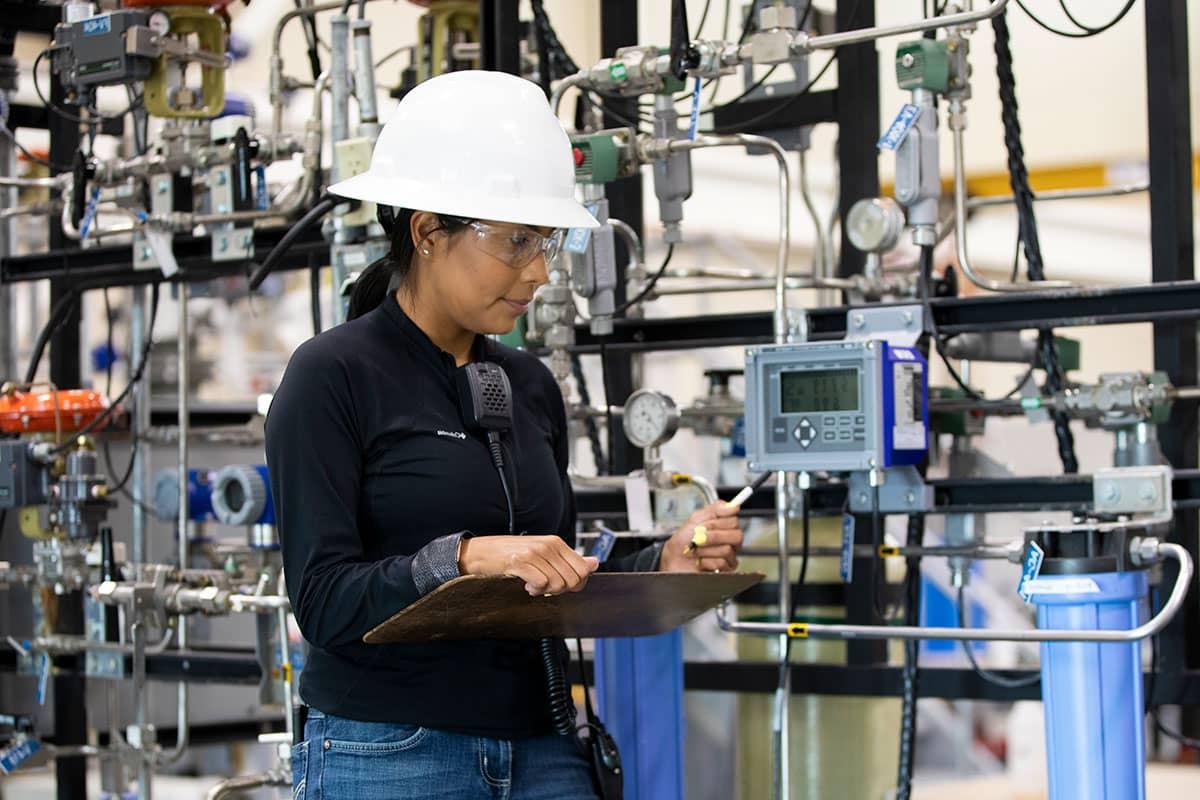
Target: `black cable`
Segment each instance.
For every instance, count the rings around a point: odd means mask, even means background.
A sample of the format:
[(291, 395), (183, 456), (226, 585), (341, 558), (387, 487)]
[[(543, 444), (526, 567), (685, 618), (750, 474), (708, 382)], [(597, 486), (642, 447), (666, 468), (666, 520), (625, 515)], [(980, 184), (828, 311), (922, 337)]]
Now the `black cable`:
[[(728, 39), (729, 20), (732, 4), (732, 0), (725, 0), (722, 25), (721, 40), (724, 41)], [(711, 84), (712, 90), (708, 98), (708, 106), (713, 104), (719, 91), (721, 80), (721, 75), (714, 79), (710, 79), (706, 80), (702, 88), (706, 88)], [(684, 97), (677, 99), (688, 99)]]
[[(905, 650), (905, 659), (902, 671), (902, 708), (896, 800), (909, 800), (911, 796), (911, 782), (914, 768), (919, 690), (919, 657), (920, 641), (907, 639), (904, 644)], [(907, 557), (905, 584), (905, 625), (916, 626), (920, 624), (920, 596), (921, 592), (920, 555)], [(925, 514), (909, 514), (906, 545), (920, 547), (924, 544)]]
[[(773, 74), (780, 65), (775, 64), (762, 76), (754, 82), (735, 98), (717, 105), (711, 105), (707, 108), (701, 109), (702, 114), (709, 113), (735, 105), (745, 99), (766, 82)], [(813, 6), (811, 0), (806, 6), (802, 16), (797, 26), (797, 30), (804, 30)], [(799, 92), (802, 94), (810, 89), (815, 80)], [(816, 76), (818, 80), (823, 73), (823, 71)]]
[(1159, 716), (1157, 707), (1151, 711), (1155, 727), (1162, 734), (1184, 746), (1194, 749), (1200, 749), (1200, 740), (1189, 737), (1179, 732), (1174, 731), (1166, 727), (1162, 722)]
[(871, 577), (872, 589), (872, 601), (875, 612), (880, 620), (887, 621), (890, 617), (889, 610), (883, 606), (881, 595), (881, 583), (887, 586), (886, 570), (881, 568), (882, 559), (879, 554), (880, 547), (883, 543), (884, 529), (883, 515), (880, 508), (880, 491), (879, 486), (875, 484), (872, 488), (872, 500), (873, 504), (871, 512), (872, 534), (872, 573)]
[[(805, 584), (808, 569), (811, 538), (809, 503), (810, 492), (806, 489), (801, 489), (802, 513), (802, 561), (796, 585), (797, 589)], [(781, 691), (786, 684), (787, 674), (790, 664), (791, 637), (788, 637), (784, 643), (783, 655), (780, 660), (778, 679), (778, 687)], [(792, 591), (788, 611), (788, 618), (783, 622), (790, 623), (798, 617), (798, 591)], [(770, 473), (764, 473), (758, 480), (764, 482)], [(790, 576), (782, 576), (780, 581), (790, 580)]]
[(47, 48), (42, 50), (35, 59), (32, 71), (32, 80), (35, 91), (39, 99), (48, 110), (73, 123), (95, 127), (103, 121), (120, 119), (134, 110), (136, 106), (142, 102), (143, 96), (139, 95), (126, 109), (116, 114), (110, 115), (102, 114), (93, 107), (88, 108), (91, 114), (86, 118), (72, 114), (47, 100), (42, 91), (38, 79), (38, 67), (41, 61), (51, 49)]
[[(575, 709), (566, 675), (558, 651), (557, 640), (549, 637), (539, 640), (539, 651), (545, 675), (550, 714), (554, 729), (560, 735), (569, 735), (575, 732)], [(504, 467), (504, 461), (499, 432), (488, 431), (488, 448), (494, 465), (499, 476), (507, 507), (509, 535), (515, 534), (515, 510)]]
[(711, 113), (717, 110), (727, 108), (735, 105), (742, 101), (760, 87), (772, 76), (779, 66), (779, 64), (775, 64), (769, 68), (767, 72), (754, 82), (736, 97), (729, 101), (717, 105), (702, 109), (700, 113)]
[[(992, 19), (1001, 112), (1011, 185), (1018, 214), (1020, 235), (1025, 255), (1029, 280), (1036, 282), (1045, 279), (1034, 208), (1034, 198), (1025, 164), (1015, 87), (1015, 78), (1006, 13), (1001, 13)], [(1042, 328), (1038, 335), (1039, 346), (1046, 375), (1045, 386), (1049, 394), (1058, 394), (1065, 386), (1065, 377), (1059, 360), (1052, 330)], [(1060, 458), (1065, 474), (1078, 473), (1078, 463), (1068, 417), (1064, 411), (1052, 410), (1051, 414)]]
[[(584, 428), (590, 444), (591, 450), (598, 474), (607, 474), (606, 461), (601, 444), (597, 422), (592, 416), (588, 415), (583, 420)], [(572, 354), (571, 359), (572, 372), (575, 379), (581, 404), (587, 409), (591, 406), (590, 393), (582, 367), (581, 357), (577, 354)]]
[[(139, 437), (134, 436), (131, 441), (131, 451), (128, 464), (119, 482), (114, 486), (109, 486), (109, 492), (123, 492), (131, 477), (136, 461), (136, 449)], [(114, 466), (111, 453), (110, 442), (105, 440), (102, 447), (107, 468), (110, 475), (115, 475), (117, 471)]]
[(544, 25), (534, 24), (534, 30), (536, 50), (538, 61), (538, 83), (547, 99), (551, 96), (551, 91), (552, 70), (549, 45)]
[(310, 312), (314, 335), (322, 333), (321, 304), (321, 270), (320, 259), (314, 254), (309, 257)]
[(30, 362), (25, 375), (25, 383), (33, 383), (42, 357), (49, 341), (79, 304), (80, 300), (80, 293), (76, 287), (68, 287), (65, 294), (59, 299), (51, 309), (46, 322), (35, 341)]
[(547, 683), (547, 690), (549, 701), (551, 718), (555, 732), (560, 735), (565, 736), (573, 734), (576, 729), (576, 711), (564, 669), (556, 647), (557, 640), (550, 638), (542, 638), (539, 643), (539, 648)]
[[(838, 52), (835, 50), (828, 60), (803, 89), (792, 95), (778, 106), (769, 111), (746, 120), (741, 121), (737, 127), (720, 131), (722, 133), (742, 131), (760, 124), (770, 119), (788, 108), (809, 92), (824, 75), (837, 58)], [(701, 131), (707, 134), (718, 133), (714, 130)]]
[(539, 28), (546, 41), (549, 51), (552, 64), (558, 65), (558, 75), (566, 75), (573, 74), (579, 71), (579, 67), (567, 52), (558, 37), (545, 10), (543, 0), (531, 0), (531, 7), (534, 17), (535, 27)]
[[(1036, 15), (1020, 0), (1016, 0), (1018, 6), (1039, 26), (1048, 31), (1057, 35), (1069, 38), (1090, 38), (1106, 31), (1118, 24), (1128, 13), (1134, 5), (1135, 0), (1129, 0), (1111, 21), (1097, 28), (1088, 27), (1076, 21), (1068, 11), (1067, 18), (1084, 30), (1079, 32), (1064, 31), (1047, 24)], [(1066, 9), (1065, 3), (1063, 4), (1064, 12)]]
[(660, 278), (662, 277), (670, 262), (674, 251), (674, 243), (668, 245), (667, 252), (662, 264), (639, 293), (633, 298), (626, 301), (616, 306), (612, 312), (612, 316), (616, 316), (639, 304), (652, 292)]
[(52, 457), (74, 446), (75, 440), (97, 429), (111, 418), (119, 406), (131, 392), (134, 387), (142, 378), (153, 344), (153, 329), (158, 309), (159, 291), (159, 284), (155, 283), (152, 290), (152, 310), (148, 327), (146, 341), (139, 363), (124, 389), (110, 404), (105, 410), (86, 425), (73, 433), (62, 442), (49, 452)]
[(307, 229), (311, 225), (338, 205), (347, 200), (331, 195), (325, 195), (289, 229), (251, 275), (248, 284), (250, 290), (254, 292), (271, 272), (296, 239), (300, 237)]
[[(972, 668), (980, 678), (992, 684), (1006, 688), (1021, 688), (1035, 685), (1040, 682), (1041, 678), (1040, 672), (1032, 676), (1018, 679), (1008, 678), (996, 674), (982, 668), (978, 663), (973, 652), (971, 641), (961, 641), (964, 652)], [(960, 628), (967, 630), (965, 610), (964, 588), (960, 586), (957, 593), (957, 608), (958, 624)]]
[(968, 385), (951, 363), (944, 351), (945, 342), (939, 339), (935, 339), (935, 349), (951, 377), (954, 381), (971, 399), (980, 400), (985, 400), (983, 395)]
[(1014, 246), (1014, 253), (1012, 267), (1009, 280), (1011, 282), (1016, 282), (1019, 275), (1019, 269), (1021, 238), (1019, 224), (1018, 222), (1018, 229)]
[(609, 379), (605, 338), (600, 336), (599, 343), (599, 350), (601, 370), (602, 386), (604, 393), (606, 429), (606, 435), (608, 443), (607, 465), (606, 474), (613, 474), (615, 467), (614, 454), (616, 442), (616, 436), (612, 411), (612, 395)]
[[(1159, 715), (1160, 706), (1154, 704), (1154, 692), (1158, 669), (1159, 650), (1158, 633), (1150, 637), (1152, 653), (1150, 679), (1150, 685), (1145, 698), (1146, 713), (1150, 715), (1157, 731), (1184, 746), (1200, 750), (1200, 741), (1168, 728), (1162, 722)], [(1152, 599), (1151, 606), (1152, 611), (1156, 606)]]
[(504, 461), (498, 432), (492, 431), (488, 433), (488, 446), (493, 462), (498, 473), (505, 498), (508, 514), (508, 530), (510, 534), (515, 533), (515, 525), (514, 506), (507, 479), (504, 469)]
[(0, 134), (4, 135), (17, 150), (27, 159), (51, 170), (60, 172), (72, 170), (72, 165), (54, 163), (35, 154), (30, 151), (16, 139), (15, 133), (7, 126), (7, 120), (3, 120), (2, 124), (0, 124)]
[(696, 32), (693, 38), (698, 39), (700, 38), (710, 10), (711, 0), (705, 0), (705, 4), (703, 8), (700, 20), (696, 28)]
[[(805, 585), (810, 556), (810, 528), (809, 493), (807, 489), (801, 489), (802, 511), (802, 560), (795, 591), (791, 592), (787, 619), (782, 621), (789, 624), (798, 617), (798, 589)], [(790, 667), (791, 648), (792, 642), (791, 637), (787, 637), (783, 644), (783, 653), (779, 662), (777, 688), (781, 691), (785, 688)], [(770, 473), (764, 473), (758, 480), (763, 482)], [(780, 581), (790, 580), (790, 576), (781, 576)], [(778, 752), (779, 742), (775, 741), (774, 746)]]
[[(318, 45), (319, 38), (314, 14), (306, 14), (303, 18), (302, 26), (305, 33), (307, 48), (306, 52), (309, 60), (311, 74), (314, 82), (318, 79), (321, 73), (321, 66)], [(295, 8), (299, 10), (303, 8), (301, 0), (294, 0)]]
[[(808, 489), (801, 489), (802, 511), (802, 559), (797, 586), (805, 585), (810, 558), (811, 531), (809, 501), (810, 495)], [(794, 619), (797, 606), (797, 598), (795, 592), (792, 596), (792, 614)]]

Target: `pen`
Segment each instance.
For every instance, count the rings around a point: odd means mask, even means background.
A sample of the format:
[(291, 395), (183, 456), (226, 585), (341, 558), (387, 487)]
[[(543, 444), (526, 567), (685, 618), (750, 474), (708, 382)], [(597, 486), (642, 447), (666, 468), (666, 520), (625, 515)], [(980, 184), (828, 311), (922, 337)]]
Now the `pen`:
[[(738, 492), (732, 500), (727, 503), (728, 506), (740, 506), (759, 488), (768, 480), (771, 474), (770, 472), (763, 472), (752, 483)], [(704, 546), (707, 542), (707, 528), (703, 525), (697, 525), (694, 529), (692, 539), (683, 551), (685, 555), (692, 553), (698, 547)]]
[(763, 485), (768, 480), (772, 473), (770, 472), (764, 472), (757, 477), (752, 483), (738, 492), (732, 500), (727, 503), (731, 506), (740, 506), (751, 497), (753, 493)]

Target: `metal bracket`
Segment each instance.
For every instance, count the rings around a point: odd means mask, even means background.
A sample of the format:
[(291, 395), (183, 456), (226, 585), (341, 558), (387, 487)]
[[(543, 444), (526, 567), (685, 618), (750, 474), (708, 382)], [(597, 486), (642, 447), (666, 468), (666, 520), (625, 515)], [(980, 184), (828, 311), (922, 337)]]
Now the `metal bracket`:
[(253, 258), (254, 252), (254, 239), (253, 228), (236, 228), (231, 225), (211, 226), (211, 257), (214, 262), (223, 261), (239, 261)]
[(1093, 508), (1096, 513), (1124, 513), (1157, 517), (1171, 517), (1173, 507), (1172, 486), (1172, 469), (1168, 466), (1140, 466), (1102, 469), (1093, 474)]
[(788, 343), (806, 343), (809, 339), (810, 330), (809, 317), (806, 309), (790, 307), (786, 309)]
[[(932, 509), (934, 498), (933, 488), (925, 483), (914, 466), (892, 467), (885, 471), (886, 479), (879, 487), (880, 512), (885, 513), (914, 513)], [(848, 498), (850, 510), (855, 513), (869, 513), (873, 511), (873, 489), (870, 484), (869, 473), (864, 471), (850, 473)]]
[(909, 347), (913, 346), (924, 330), (924, 310), (921, 305), (867, 307), (852, 309), (847, 312), (846, 323), (846, 341), (855, 341), (870, 339), (887, 341), (889, 345)]

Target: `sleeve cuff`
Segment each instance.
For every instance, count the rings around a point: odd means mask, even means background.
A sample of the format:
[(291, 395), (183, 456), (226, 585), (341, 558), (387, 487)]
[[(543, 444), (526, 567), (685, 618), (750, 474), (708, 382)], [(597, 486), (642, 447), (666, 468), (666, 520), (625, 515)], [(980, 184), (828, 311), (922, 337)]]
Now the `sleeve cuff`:
[(634, 567), (634, 571), (639, 572), (651, 572), (659, 570), (663, 550), (665, 542), (659, 542), (638, 552)]
[(442, 584), (460, 576), (458, 556), (462, 539), (469, 535), (464, 531), (437, 538), (420, 549), (413, 558), (411, 566), (412, 577), (418, 591), (422, 595), (429, 593)]

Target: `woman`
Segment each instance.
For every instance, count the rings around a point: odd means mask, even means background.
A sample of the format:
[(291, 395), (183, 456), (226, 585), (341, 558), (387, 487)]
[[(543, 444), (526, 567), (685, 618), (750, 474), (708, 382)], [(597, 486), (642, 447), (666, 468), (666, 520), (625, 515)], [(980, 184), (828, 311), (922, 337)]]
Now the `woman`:
[[(561, 394), (551, 374), (535, 356), (497, 344), (483, 335), (509, 333), (542, 283), (564, 228), (597, 226), (576, 200), (570, 143), (535, 85), (501, 73), (459, 72), (432, 79), (410, 92), (380, 135), (369, 172), (330, 187), (339, 196), (379, 203), (379, 216), (392, 240), (390, 255), (363, 272), (351, 301), (351, 320), (304, 343), (292, 357), (267, 419), (267, 456), (281, 532), (289, 599), (311, 651), (300, 682), (301, 698), (310, 708), (304, 741), (293, 750), (296, 797), (340, 798), (593, 798), (590, 768), (571, 737), (552, 733), (545, 678), (535, 642), (468, 641), (404, 645), (365, 645), (363, 634), (438, 585), (461, 574), (518, 576), (532, 595), (580, 590), (595, 570), (733, 570), (742, 536), (735, 509), (717, 504), (701, 510), (667, 542), (601, 566), (574, 551), (575, 516), (567, 469), (567, 426)], [(473, 361), (498, 362), (512, 383), (512, 424), (501, 440), (518, 535), (497, 535), (509, 530), (508, 503), (484, 438), (464, 424), (456, 388), (456, 372)], [(685, 553), (697, 523), (708, 528), (706, 545)]]

